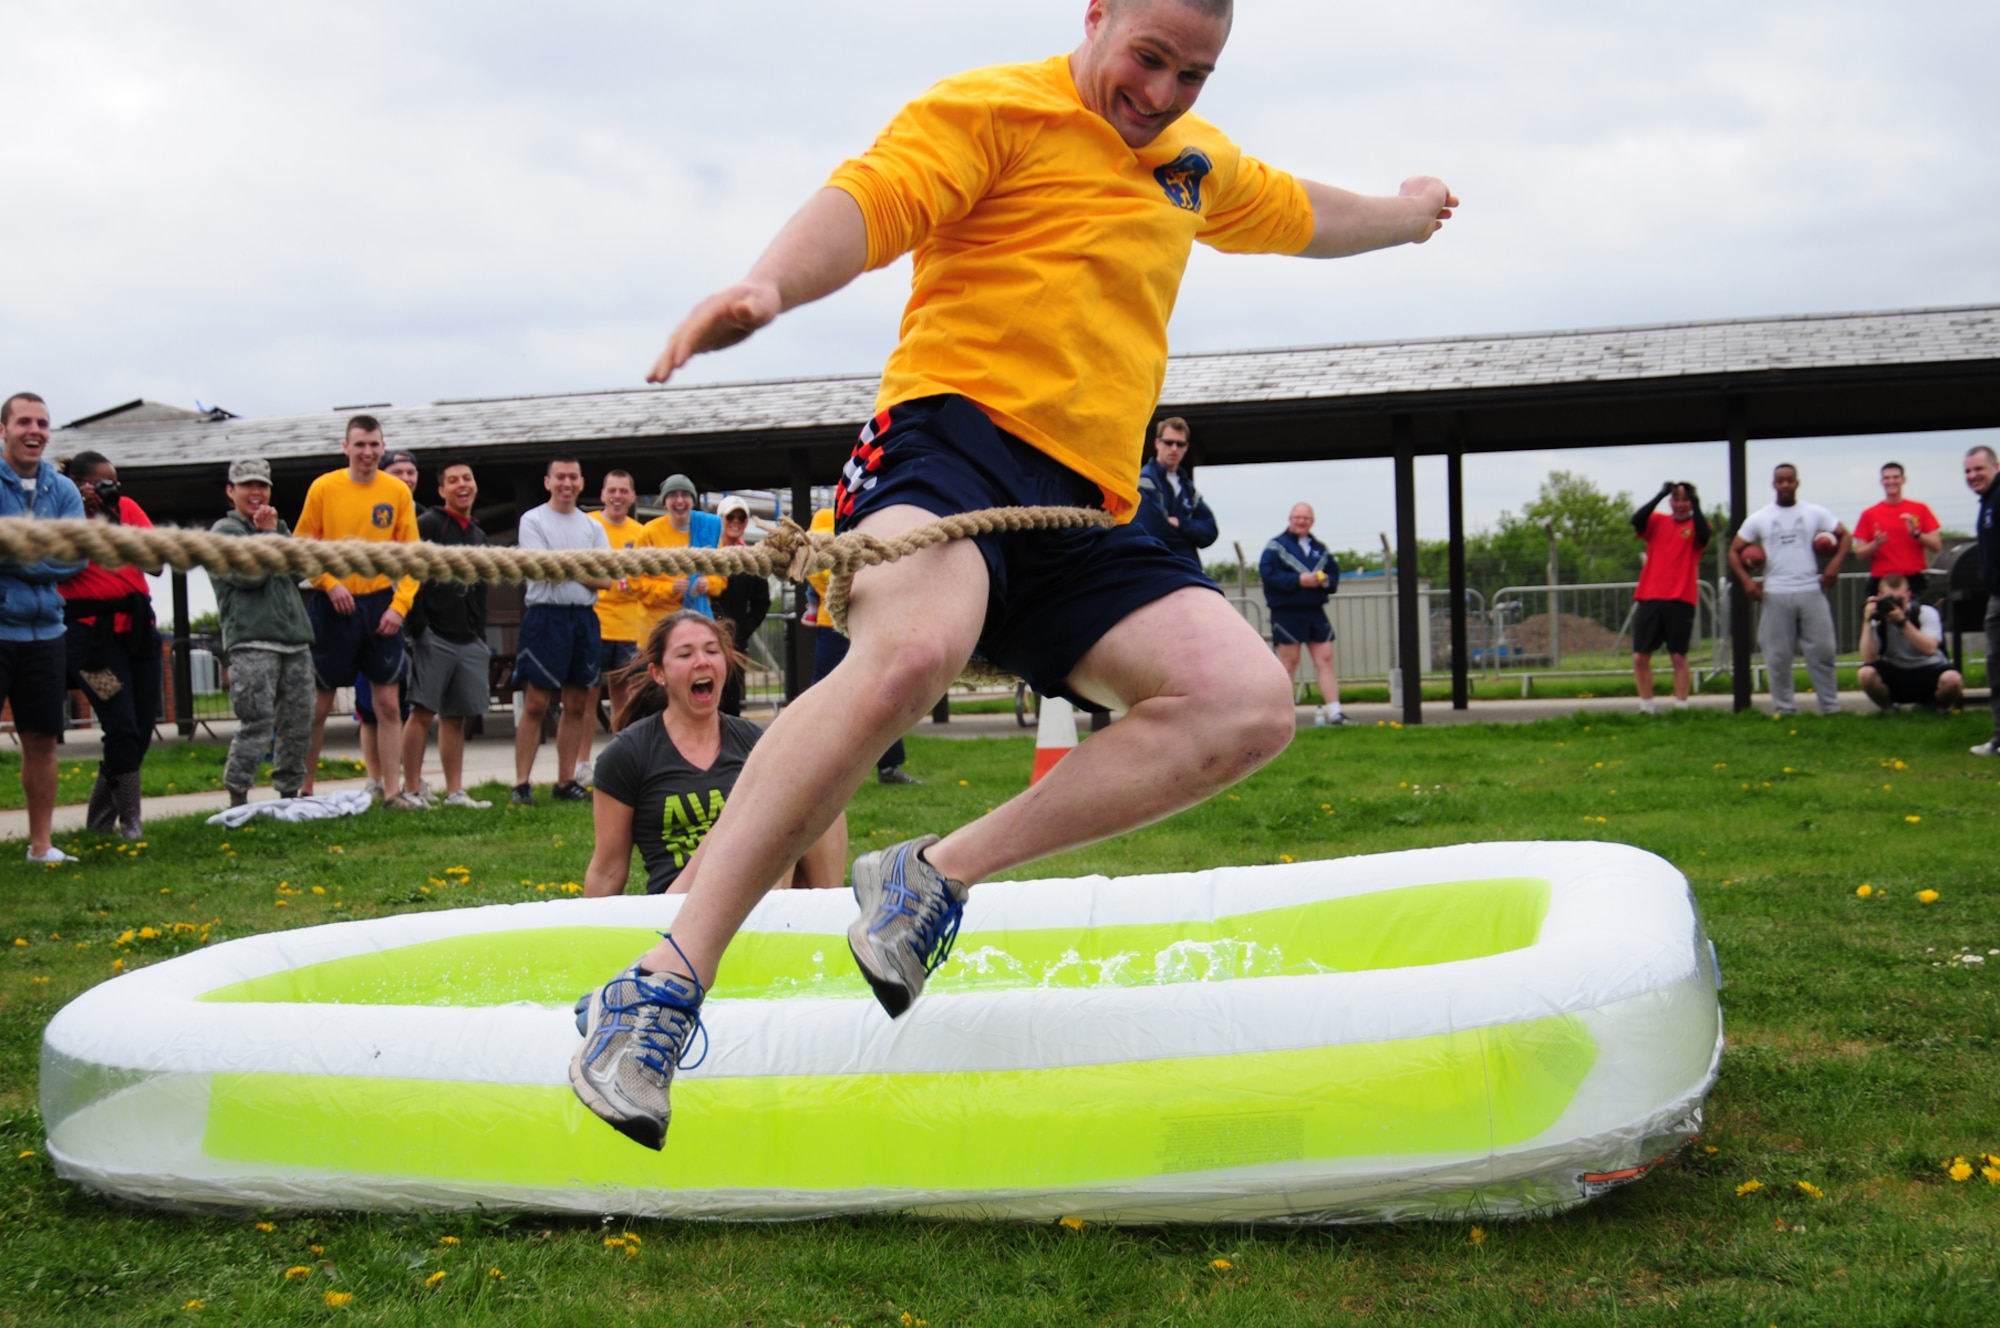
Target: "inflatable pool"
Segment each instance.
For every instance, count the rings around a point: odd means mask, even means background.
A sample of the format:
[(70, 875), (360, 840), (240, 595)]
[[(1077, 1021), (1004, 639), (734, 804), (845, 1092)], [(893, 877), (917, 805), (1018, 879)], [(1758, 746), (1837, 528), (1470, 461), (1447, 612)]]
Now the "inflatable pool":
[(1637, 1176), (1695, 1132), (1722, 1046), (1715, 961), (1683, 876), (1660, 858), (1618, 845), (1521, 842), (1185, 874), (988, 884), (974, 893), (954, 954), (910, 1015), (892, 1023), (855, 972), (843, 939), (854, 908), (845, 891), (773, 895), (753, 913), (704, 1012), (713, 1043), (706, 1061), (675, 1081), (673, 1124), (663, 1153), (633, 1145), (577, 1105), (565, 1075), (577, 1038), (571, 1002), (648, 945), (678, 902), (646, 897), (499, 906), (344, 923), (231, 941), (105, 982), (64, 1008), (44, 1031), (40, 1092), (50, 1154), (61, 1176), (114, 1195), (175, 1204), (388, 1209), (471, 1207), (749, 1219), (897, 1210), (971, 1217), (1121, 1221), (1344, 1221), (1551, 1212)]

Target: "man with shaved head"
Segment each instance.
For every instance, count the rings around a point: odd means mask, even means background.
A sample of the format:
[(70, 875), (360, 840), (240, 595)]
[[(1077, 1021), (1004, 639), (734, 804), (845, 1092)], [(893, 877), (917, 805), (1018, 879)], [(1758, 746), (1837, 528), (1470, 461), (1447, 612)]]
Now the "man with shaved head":
[(678, 327), (648, 377), (662, 383), (694, 356), (738, 343), (781, 314), (913, 253), (912, 292), (875, 406), (836, 489), (837, 528), (891, 539), (945, 515), (1013, 505), (1099, 508), (1118, 524), (952, 541), (858, 574), (848, 609), (849, 656), (774, 722), (707, 840), (671, 936), (589, 999), (570, 1080), (585, 1104), (635, 1140), (660, 1148), (669, 1119), (668, 1084), (699, 1023), (699, 1005), (725, 948), (753, 905), (841, 811), (879, 752), (927, 711), (975, 653), (1048, 694), (1127, 713), (1023, 794), (941, 840), (927, 836), (863, 856), (853, 870), (861, 916), (849, 931), (850, 949), (887, 1013), (902, 1015), (947, 953), (972, 882), (1168, 816), (1241, 779), (1282, 751), (1295, 727), (1289, 681), (1266, 647), (1203, 574), (1134, 524), (1142, 440), (1164, 379), (1168, 323), (1193, 243), (1232, 252), (1334, 257), (1430, 239), (1457, 203), (1441, 180), (1414, 176), (1393, 195), (1370, 197), (1299, 179), (1254, 159), (1192, 110), (1229, 37), (1231, 6), (1212, 0), (1087, 0), (1081, 44), (1065, 56), (949, 77), (903, 109), (867, 152), (843, 165), (788, 223), (743, 280), (703, 300)]

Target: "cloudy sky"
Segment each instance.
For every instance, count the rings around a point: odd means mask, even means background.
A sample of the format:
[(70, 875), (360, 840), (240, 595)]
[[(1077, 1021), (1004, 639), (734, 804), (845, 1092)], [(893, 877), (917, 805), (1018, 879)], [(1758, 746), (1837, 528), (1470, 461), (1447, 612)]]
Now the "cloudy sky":
[[(1066, 51), (1080, 34), (1082, 0), (980, 5), (889, 0), (771, 0), (756, 6), (667, 1), (198, 3), (13, 0), (0, 98), (1, 243), (10, 260), (0, 335), (7, 380), (43, 392), (62, 421), (138, 396), (257, 414), (637, 384), (671, 323), (704, 292), (737, 277), (788, 213), (914, 93), (957, 69)], [(2000, 49), (2000, 7), (1989, 2), (1604, 4), (1243, 0), (1233, 39), (1200, 107), (1254, 153), (1309, 177), (1384, 193), (1413, 172), (1443, 175), (1466, 200), (1462, 213), (1433, 244), (1328, 264), (1195, 253), (1172, 330), (1177, 349), (1204, 350), (2000, 301), (1993, 50)], [(906, 265), (872, 277), (688, 372), (694, 382), (874, 370), (890, 347), (908, 278)], [(1389, 496), (1387, 463), (1331, 463), (1204, 472), (1227, 541), (1262, 542), (1296, 493), (1318, 497), (1321, 534), (1337, 546), (1373, 546)], [(1752, 445), (1753, 470), (1790, 456), (1806, 467), (1805, 492), (1849, 518), (1875, 496), (1875, 461), (1895, 453), (1911, 467), (1911, 490), (1962, 526), (1969, 503), (1954, 473), (1965, 436)], [(1720, 445), (1468, 459), (1469, 517), (1476, 526), (1527, 500), (1549, 468), (1585, 469), (1607, 489), (1650, 490), (1668, 474), (1724, 489)], [(1443, 534), (1442, 462), (1422, 468), (1423, 532)]]

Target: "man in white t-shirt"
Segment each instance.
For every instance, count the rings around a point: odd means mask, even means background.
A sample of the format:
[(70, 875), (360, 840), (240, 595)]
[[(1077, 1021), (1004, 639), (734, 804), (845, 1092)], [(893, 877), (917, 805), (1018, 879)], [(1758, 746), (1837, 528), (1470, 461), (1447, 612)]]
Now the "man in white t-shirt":
[[(547, 709), (560, 692), (562, 709), (557, 735), (558, 768), (552, 795), (562, 801), (587, 801), (591, 795), (575, 778), (576, 767), (590, 739), (590, 693), (598, 678), (602, 638), (595, 607), (598, 591), (614, 588), (610, 580), (581, 579), (564, 582), (528, 581), (516, 655), (515, 683), (524, 693), (522, 718), (516, 732), (516, 783), (511, 798), (515, 805), (533, 806), (532, 769)], [(576, 507), (584, 483), (580, 464), (574, 456), (558, 456), (547, 464), (544, 482), (550, 501), (521, 515), (516, 543), (521, 547), (551, 550), (610, 550), (604, 526)]]
[[(1729, 550), (1729, 563), (1748, 598), (1764, 603), (1759, 637), (1769, 675), (1769, 688), (1775, 714), (1796, 714), (1792, 662), (1795, 653), (1803, 654), (1822, 715), (1839, 713), (1835, 627), (1825, 591), (1836, 583), (1840, 567), (1851, 547), (1851, 534), (1826, 508), (1797, 500), (1799, 479), (1796, 467), (1788, 463), (1775, 467), (1772, 480), (1777, 499), (1742, 522)], [(1761, 546), (1765, 578), (1760, 586), (1744, 563), (1744, 551), (1752, 545)], [(1816, 541), (1830, 535), (1833, 545), (1824, 571), (1819, 567)]]

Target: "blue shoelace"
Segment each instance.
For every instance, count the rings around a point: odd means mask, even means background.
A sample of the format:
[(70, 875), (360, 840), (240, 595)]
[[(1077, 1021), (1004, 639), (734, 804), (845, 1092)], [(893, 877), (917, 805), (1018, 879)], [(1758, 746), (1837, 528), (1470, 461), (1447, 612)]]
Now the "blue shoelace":
[(916, 934), (910, 942), (912, 950), (923, 964), (927, 976), (932, 973), (948, 958), (960, 928), (964, 906), (941, 880), (938, 894), (927, 898), (919, 895), (906, 884), (906, 863), (916, 850), (899, 853), (893, 870), (884, 881), (885, 902), (892, 902), (896, 913), (916, 919)]
[[(694, 1069), (704, 1062), (709, 1048), (708, 1034), (698, 1012), (707, 992), (697, 978), (669, 978), (664, 982), (647, 981), (649, 976), (635, 966), (629, 977), (618, 979), (606, 988), (606, 1013), (632, 1016), (629, 1029), (644, 1051), (635, 1060), (664, 1077), (679, 1069)], [(610, 988), (629, 980), (636, 992), (634, 999), (614, 1003), (609, 997)], [(685, 1057), (696, 1033), (701, 1036), (701, 1054), (690, 1063)], [(662, 934), (692, 974), (693, 966), (670, 935)], [(649, 1006), (667, 1012), (650, 1020), (642, 1016)], [(605, 1038), (618, 1027), (608, 1021), (597, 1051), (602, 1051)], [(683, 981), (693, 986), (692, 998), (684, 994)]]

